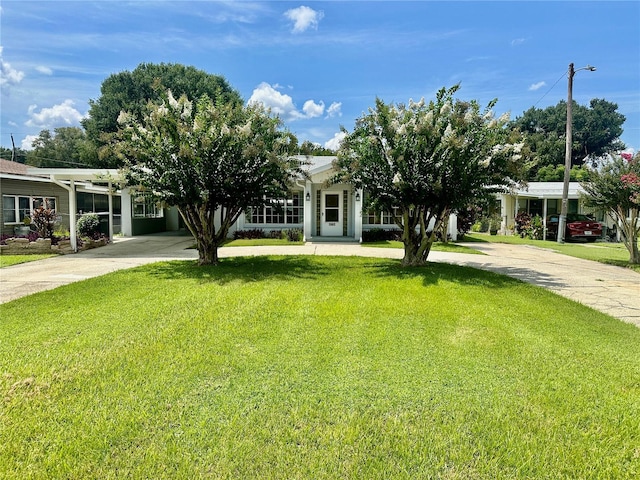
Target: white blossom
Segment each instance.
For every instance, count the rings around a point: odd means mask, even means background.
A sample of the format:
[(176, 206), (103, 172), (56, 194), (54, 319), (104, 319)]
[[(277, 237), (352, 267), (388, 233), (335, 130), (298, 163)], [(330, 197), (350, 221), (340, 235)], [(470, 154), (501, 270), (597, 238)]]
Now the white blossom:
[(176, 109), (179, 107), (179, 103), (175, 98), (172, 93), (171, 90), (168, 90), (168, 98), (169, 104), (172, 108)]
[(251, 120), (248, 120), (247, 123), (241, 126), (237, 127), (237, 130), (239, 134), (244, 135), (249, 135), (251, 131)]
[(117, 120), (118, 124), (127, 124), (132, 118), (131, 114), (122, 110), (119, 114)]
[(509, 121), (510, 117), (510, 116), (509, 112), (504, 112), (499, 118), (499, 122), (501, 123), (505, 123)]
[(182, 110), (181, 116), (184, 120), (190, 118), (192, 110), (193, 105), (191, 101), (187, 100), (184, 103), (183, 112)]

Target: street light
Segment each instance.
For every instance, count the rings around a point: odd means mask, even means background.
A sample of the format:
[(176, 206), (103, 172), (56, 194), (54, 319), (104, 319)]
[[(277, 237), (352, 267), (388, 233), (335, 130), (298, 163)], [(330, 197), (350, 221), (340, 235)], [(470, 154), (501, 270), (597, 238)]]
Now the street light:
[(563, 190), (561, 209), (561, 213), (559, 219), (557, 237), (557, 243), (563, 243), (564, 240), (568, 201), (568, 194), (570, 178), (572, 145), (572, 100), (573, 78), (576, 72), (583, 70), (596, 71), (595, 67), (588, 65), (584, 67), (574, 70), (574, 64), (570, 62), (568, 73), (568, 88), (567, 111), (566, 136), (565, 163)]

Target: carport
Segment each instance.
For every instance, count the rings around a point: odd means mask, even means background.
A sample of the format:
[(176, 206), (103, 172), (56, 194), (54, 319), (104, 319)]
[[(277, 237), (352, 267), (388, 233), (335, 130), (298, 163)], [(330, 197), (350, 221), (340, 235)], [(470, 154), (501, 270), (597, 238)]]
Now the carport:
[(124, 178), (121, 172), (115, 169), (88, 169), (54, 168), (28, 168), (26, 172), (30, 175), (47, 176), (49, 180), (67, 191), (69, 195), (69, 213), (70, 219), (69, 223), (71, 248), (77, 252), (77, 234), (76, 230), (77, 214), (77, 196), (76, 187), (78, 183), (83, 183), (85, 189), (93, 189), (97, 192), (106, 194), (108, 198), (109, 232), (109, 238), (113, 238), (113, 203), (114, 187), (118, 186), (124, 182)]

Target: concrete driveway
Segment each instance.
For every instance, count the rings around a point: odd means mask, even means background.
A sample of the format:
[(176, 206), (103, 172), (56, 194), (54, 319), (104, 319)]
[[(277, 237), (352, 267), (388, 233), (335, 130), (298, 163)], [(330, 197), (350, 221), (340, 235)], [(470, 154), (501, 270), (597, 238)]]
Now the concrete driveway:
[[(640, 274), (627, 269), (574, 258), (531, 246), (513, 245), (490, 243), (472, 243), (467, 245), (487, 255), (478, 255), (431, 252), (430, 261), (451, 263), (500, 273), (544, 288), (640, 327)], [(178, 259), (197, 259), (197, 251), (189, 248), (193, 243), (192, 237), (183, 235), (160, 234), (135, 237), (117, 238), (114, 243), (97, 249), (13, 266), (0, 269), (0, 304), (40, 291), (119, 270), (159, 261)], [(366, 247), (352, 243), (308, 243), (302, 246), (254, 247), (230, 247), (219, 249), (220, 257), (278, 254), (368, 256), (400, 259), (403, 255), (403, 250)]]

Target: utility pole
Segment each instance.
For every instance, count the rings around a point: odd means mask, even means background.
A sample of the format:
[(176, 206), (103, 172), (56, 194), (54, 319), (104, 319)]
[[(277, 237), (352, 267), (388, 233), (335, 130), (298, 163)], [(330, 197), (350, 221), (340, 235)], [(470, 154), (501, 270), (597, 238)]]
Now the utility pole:
[(12, 154), (11, 161), (15, 161), (16, 150), (15, 145), (13, 134), (11, 134), (12, 150)]
[(596, 71), (595, 67), (589, 65), (574, 71), (574, 64), (570, 62), (568, 73), (567, 115), (566, 131), (565, 164), (561, 212), (559, 219), (557, 237), (557, 243), (564, 243), (565, 230), (568, 205), (568, 194), (570, 179), (572, 152), (572, 101), (573, 79), (576, 72), (582, 70)]

